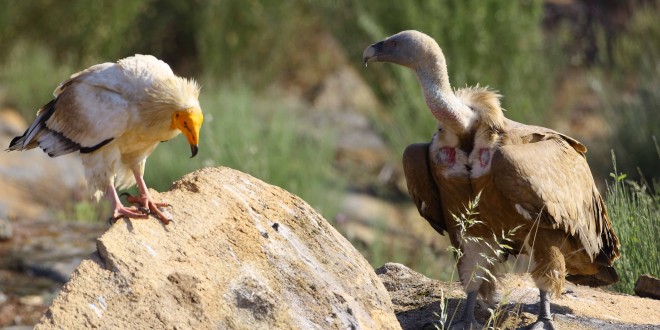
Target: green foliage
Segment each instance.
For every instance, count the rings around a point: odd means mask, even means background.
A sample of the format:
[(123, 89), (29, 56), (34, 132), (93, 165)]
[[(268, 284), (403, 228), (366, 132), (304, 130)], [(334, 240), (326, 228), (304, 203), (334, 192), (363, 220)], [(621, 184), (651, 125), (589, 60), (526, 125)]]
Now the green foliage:
[[(644, 179), (648, 181), (660, 178), (660, 161), (654, 152), (655, 148), (654, 139), (660, 138), (660, 74), (660, 26), (657, 22), (657, 18), (660, 13), (660, 4), (646, 4), (643, 9), (635, 11), (630, 20), (627, 33), (612, 41), (613, 57), (610, 65), (596, 68), (591, 72), (591, 84), (604, 106), (603, 117), (613, 130), (604, 144), (594, 147), (594, 155), (589, 157), (597, 161), (591, 162), (595, 172), (606, 176), (610, 169), (605, 166), (609, 161), (611, 148), (615, 151), (618, 157), (618, 170), (628, 174), (631, 179), (637, 180)], [(605, 49), (605, 44), (599, 46)]]
[[(635, 283), (640, 274), (650, 274), (657, 277), (660, 273), (660, 252), (658, 248), (657, 239), (660, 235), (660, 185), (655, 182), (655, 193), (653, 193), (648, 185), (625, 180), (626, 176), (618, 172), (616, 160), (613, 155), (614, 171), (611, 175), (614, 180), (608, 186), (606, 202), (608, 212), (621, 245), (621, 258), (615, 262), (614, 266), (620, 276), (620, 282), (613, 285), (614, 289), (620, 292), (632, 294)], [(660, 158), (660, 152), (656, 155)]]
[(656, 2), (641, 3), (641, 7), (634, 11), (630, 21), (625, 35), (620, 35), (613, 42), (613, 51), (612, 58), (616, 75), (615, 79), (624, 80), (629, 77), (634, 77), (643, 72), (657, 68), (660, 57), (660, 26), (657, 21), (658, 16), (660, 13), (660, 4)]
[(297, 0), (291, 1), (272, 1), (264, 0), (242, 1), (219, 1), (207, 0), (202, 6), (197, 27), (200, 58), (206, 73), (218, 76), (234, 76), (238, 74), (252, 85), (262, 87), (271, 82), (275, 76), (287, 68), (290, 62), (301, 54), (311, 55), (300, 48), (299, 40), (312, 37), (317, 16), (311, 12), (312, 8), (308, 1)]
[(58, 61), (72, 57), (88, 63), (95, 58), (107, 56), (111, 58), (116, 58), (130, 47), (133, 43), (138, 41), (139, 34), (135, 33), (135, 23), (140, 13), (145, 10), (151, 0), (101, 0), (97, 1), (77, 0), (60, 1), (44, 0), (4, 0), (0, 4), (0, 42), (4, 49), (10, 49), (15, 43), (28, 40), (33, 43), (43, 45), (57, 54)]
[(163, 190), (182, 175), (204, 166), (227, 166), (250, 174), (271, 184), (279, 186), (301, 197), (317, 210), (329, 218), (335, 214), (339, 196), (344, 186), (344, 181), (331, 167), (334, 154), (334, 137), (332, 133), (317, 129), (313, 132), (305, 130), (305, 126), (299, 118), (299, 109), (274, 100), (257, 97), (243, 82), (236, 82), (230, 87), (217, 87), (211, 83), (204, 86), (200, 102), (205, 114), (205, 121), (202, 127), (200, 149), (198, 156), (192, 159), (186, 156), (189, 148), (184, 138), (178, 137), (160, 145), (147, 161), (145, 179), (148, 184), (158, 190)]
[(66, 65), (59, 65), (54, 62), (51, 50), (22, 42), (17, 44), (9, 51), (5, 53), (6, 59), (5, 63), (0, 64), (0, 97), (6, 105), (13, 106), (28, 120), (34, 120), (37, 110), (51, 100), (53, 91), (58, 84), (69, 77), (76, 70)]
[[(490, 86), (504, 94), (503, 107), (510, 110), (506, 115), (511, 118), (539, 123), (543, 122), (550, 105), (551, 87), (553, 77), (544, 58), (541, 23), (542, 1), (469, 1), (412, 1), (355, 3), (327, 7), (333, 12), (332, 19), (341, 21), (345, 24), (328, 24), (347, 47), (352, 58), (359, 59), (362, 51), (369, 43), (378, 41), (387, 36), (406, 29), (414, 29), (422, 31), (436, 39), (446, 55), (451, 84), (455, 87), (480, 84)], [(387, 103), (388, 116), (383, 120), (375, 119), (376, 125), (395, 150), (403, 150), (407, 144), (419, 141), (428, 141), (435, 128), (435, 121), (425, 105), (417, 80), (409, 70), (398, 66), (373, 64), (365, 77)]]
[(85, 222), (90, 223), (98, 221), (103, 221), (108, 219), (109, 214), (111, 214), (111, 207), (107, 200), (101, 200), (99, 203), (86, 199), (81, 201), (75, 202), (65, 205), (62, 210), (58, 210), (56, 216), (58, 219), (70, 221)]

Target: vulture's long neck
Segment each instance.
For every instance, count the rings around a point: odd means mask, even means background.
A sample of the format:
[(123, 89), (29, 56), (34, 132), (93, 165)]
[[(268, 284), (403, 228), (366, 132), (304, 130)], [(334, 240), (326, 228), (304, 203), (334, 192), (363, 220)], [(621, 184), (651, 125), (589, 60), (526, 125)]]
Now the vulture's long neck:
[(450, 84), (444, 56), (438, 47), (436, 51), (419, 63), (417, 67), (413, 69), (416, 73), (421, 85), (427, 105), (435, 118), (442, 123), (451, 127), (460, 132), (464, 132), (470, 129), (471, 125), (475, 120), (475, 113), (458, 99), (452, 90)]

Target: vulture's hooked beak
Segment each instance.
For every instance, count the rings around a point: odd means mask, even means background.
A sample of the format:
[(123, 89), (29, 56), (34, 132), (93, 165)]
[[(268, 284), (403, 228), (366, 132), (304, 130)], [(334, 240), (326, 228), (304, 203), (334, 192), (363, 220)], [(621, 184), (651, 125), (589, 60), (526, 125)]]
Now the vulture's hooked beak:
[(363, 59), (365, 66), (366, 67), (369, 61), (378, 61), (378, 56), (382, 53), (383, 49), (383, 41), (379, 42), (371, 45), (364, 50), (363, 55)]
[(196, 156), (198, 152), (199, 136), (203, 119), (203, 114), (199, 108), (193, 108), (180, 111), (178, 111), (173, 114), (172, 123), (172, 128), (178, 128), (185, 136), (190, 146), (192, 156), (191, 158)]
[(198, 148), (199, 149), (197, 144), (191, 144), (190, 147), (192, 156), (190, 157), (192, 158), (196, 156), (198, 152)]

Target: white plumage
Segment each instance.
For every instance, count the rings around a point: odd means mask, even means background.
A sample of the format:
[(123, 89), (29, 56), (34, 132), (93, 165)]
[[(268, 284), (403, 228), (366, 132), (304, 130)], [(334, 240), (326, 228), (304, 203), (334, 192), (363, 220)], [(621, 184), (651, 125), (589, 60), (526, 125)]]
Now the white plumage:
[[(159, 142), (168, 140), (183, 132), (191, 146), (193, 157), (198, 152), (199, 132), (204, 118), (198, 101), (199, 87), (194, 81), (176, 76), (167, 64), (150, 55), (136, 55), (113, 63), (98, 64), (73, 75), (54, 90), (54, 98), (37, 112), (37, 117), (23, 135), (12, 139), (8, 150), (22, 150), (31, 149), (38, 146), (53, 158), (76, 151), (80, 152), (90, 193), (98, 200), (106, 193), (113, 206), (113, 217), (147, 218), (149, 212), (154, 213), (164, 223), (170, 222), (158, 208), (161, 204), (152, 202), (143, 179), (146, 158), (153, 152)], [(128, 198), (129, 202), (136, 203), (149, 210), (123, 207), (114, 187), (125, 188), (137, 183), (140, 196)]]

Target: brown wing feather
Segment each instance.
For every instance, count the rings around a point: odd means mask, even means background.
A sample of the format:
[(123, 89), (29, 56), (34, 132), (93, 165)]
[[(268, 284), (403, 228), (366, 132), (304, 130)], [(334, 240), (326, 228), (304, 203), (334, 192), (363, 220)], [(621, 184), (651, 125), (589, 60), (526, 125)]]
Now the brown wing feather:
[(618, 256), (618, 240), (612, 229), (603, 201), (595, 186), (590, 170), (583, 154), (586, 148), (574, 140), (547, 129), (542, 131), (526, 127), (518, 131), (514, 130), (508, 134), (533, 131), (536, 136), (510, 136), (509, 141), (519, 141), (521, 144), (504, 144), (494, 153), (491, 167), (496, 187), (514, 203), (529, 213), (533, 219), (540, 218), (542, 226), (560, 229), (578, 238), (588, 254), (599, 261), (610, 265)]
[(442, 204), (439, 191), (430, 169), (429, 156), (428, 157), (430, 143), (416, 143), (408, 146), (405, 150), (403, 156), (403, 166), (409, 192), (421, 216), (425, 218), (434, 229), (443, 236), (446, 229), (445, 220), (442, 211)]

